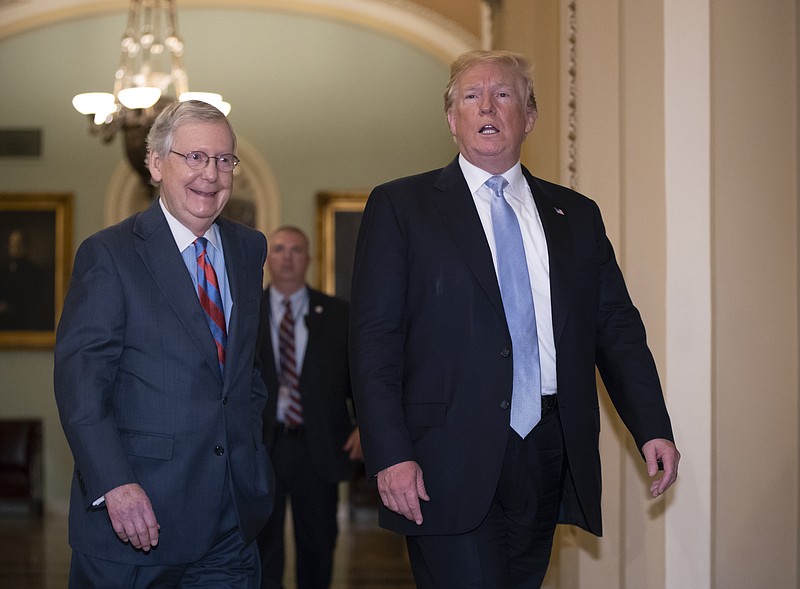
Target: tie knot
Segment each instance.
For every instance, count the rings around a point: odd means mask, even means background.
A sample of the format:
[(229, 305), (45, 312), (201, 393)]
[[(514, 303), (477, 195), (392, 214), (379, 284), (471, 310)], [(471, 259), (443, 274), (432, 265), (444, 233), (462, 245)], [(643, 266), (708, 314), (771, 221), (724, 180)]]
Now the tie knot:
[(207, 243), (207, 239), (204, 237), (199, 237), (195, 240), (194, 245), (195, 249), (196, 257), (200, 257), (206, 250)]
[(503, 191), (508, 184), (508, 181), (504, 177), (499, 175), (496, 175), (489, 178), (485, 183), (495, 194), (497, 196), (503, 196)]
[(291, 301), (288, 297), (284, 299), (282, 303), (285, 308), (285, 311), (290, 314), (291, 314)]

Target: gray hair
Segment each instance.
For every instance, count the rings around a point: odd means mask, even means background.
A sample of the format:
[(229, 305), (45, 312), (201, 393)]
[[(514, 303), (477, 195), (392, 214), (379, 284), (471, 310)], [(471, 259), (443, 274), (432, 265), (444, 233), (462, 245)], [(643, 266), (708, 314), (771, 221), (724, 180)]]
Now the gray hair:
[(205, 102), (193, 100), (182, 102), (174, 102), (169, 104), (158, 116), (150, 129), (146, 141), (147, 153), (156, 153), (165, 157), (173, 147), (175, 131), (184, 124), (199, 122), (223, 123), (228, 126), (233, 140), (234, 152), (236, 147), (236, 137), (232, 127), (226, 116), (215, 107)]

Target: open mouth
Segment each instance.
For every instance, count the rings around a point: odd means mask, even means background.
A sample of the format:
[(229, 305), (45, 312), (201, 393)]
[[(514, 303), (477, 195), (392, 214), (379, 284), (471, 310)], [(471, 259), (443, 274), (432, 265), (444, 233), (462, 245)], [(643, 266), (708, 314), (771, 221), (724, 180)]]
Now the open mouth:
[(497, 128), (492, 125), (484, 125), (479, 131), (480, 134), (485, 135), (491, 135), (496, 134), (500, 132)]

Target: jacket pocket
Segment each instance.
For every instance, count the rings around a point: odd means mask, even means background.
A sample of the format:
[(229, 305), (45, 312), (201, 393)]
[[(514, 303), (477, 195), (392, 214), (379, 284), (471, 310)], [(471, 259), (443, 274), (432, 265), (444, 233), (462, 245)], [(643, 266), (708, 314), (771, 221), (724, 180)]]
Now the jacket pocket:
[(120, 436), (121, 442), (123, 447), (128, 454), (141, 457), (168, 460), (172, 458), (174, 442), (174, 437), (166, 435), (120, 430)]

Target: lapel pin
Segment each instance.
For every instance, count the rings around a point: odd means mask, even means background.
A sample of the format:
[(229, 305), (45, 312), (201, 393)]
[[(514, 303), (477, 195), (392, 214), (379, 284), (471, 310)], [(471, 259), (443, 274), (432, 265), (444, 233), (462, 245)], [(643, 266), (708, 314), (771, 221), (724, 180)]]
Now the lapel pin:
[(321, 305), (317, 305), (316, 307), (315, 305), (314, 312), (317, 314), (322, 314), (323, 310), (323, 308)]
[(563, 210), (557, 207), (554, 207), (555, 212), (560, 215), (563, 216), (565, 216), (565, 214)]

